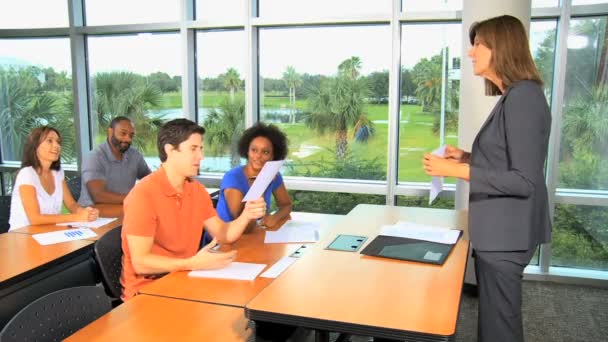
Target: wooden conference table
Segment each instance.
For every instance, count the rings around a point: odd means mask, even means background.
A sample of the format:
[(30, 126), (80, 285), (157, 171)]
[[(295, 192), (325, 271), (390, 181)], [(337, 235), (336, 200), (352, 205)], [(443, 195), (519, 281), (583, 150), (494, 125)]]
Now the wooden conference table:
[[(122, 223), (120, 219), (96, 230), (97, 237), (86, 240), (71, 241), (50, 245), (41, 245), (30, 235), (34, 234), (66, 229), (65, 226), (48, 225), (30, 226), (14, 230), (0, 235), (0, 300), (0, 329), (22, 308), (36, 299), (46, 294), (68, 287), (87, 285), (94, 285), (98, 279), (96, 268), (92, 256), (94, 241), (111, 229), (118, 227)], [(117, 208), (103, 207), (104, 213), (118, 213)]]
[(140, 295), (127, 302), (122, 304), (110, 312), (69, 337), (66, 341), (72, 342), (81, 341), (164, 341), (245, 341), (253, 332), (249, 324), (249, 320), (245, 318), (243, 309), (234, 307), (167, 298), (156, 296)]
[[(254, 297), (275, 279), (258, 277), (252, 281), (246, 281), (189, 277), (187, 271), (180, 271), (171, 273), (143, 287), (139, 293), (210, 303), (243, 307)], [(245, 234), (235, 243), (231, 246), (224, 246), (223, 249), (238, 249), (236, 261), (241, 262), (266, 264), (269, 268), (280, 259), (295, 252), (303, 244), (264, 244), (265, 231), (260, 228), (251, 233)], [(292, 219), (319, 223), (321, 236), (327, 234), (331, 228), (345, 216), (337, 215), (305, 213), (292, 213)], [(305, 256), (312, 251), (305, 251)], [(314, 249), (309, 244), (307, 248)]]
[[(468, 250), (467, 213), (450, 210), (382, 206), (374, 205), (358, 205), (319, 242), (314, 250), (293, 265), (246, 305), (246, 316), (252, 320), (280, 323), (311, 328), (322, 331), (334, 331), (359, 335), (418, 341), (450, 341), (454, 339)], [(382, 225), (395, 223), (401, 220), (461, 229), (465, 230), (465, 239), (460, 239), (443, 265), (435, 265), (366, 256), (359, 253), (335, 251), (323, 249), (339, 234), (347, 234), (368, 236), (367, 244), (377, 235)], [(326, 334), (317, 337), (325, 338)]]

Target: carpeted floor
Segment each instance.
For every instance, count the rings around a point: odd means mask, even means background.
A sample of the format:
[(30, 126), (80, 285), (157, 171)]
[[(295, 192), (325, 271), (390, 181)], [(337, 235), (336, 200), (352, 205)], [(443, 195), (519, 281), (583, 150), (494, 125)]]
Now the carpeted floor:
[[(583, 342), (608, 341), (608, 289), (574, 285), (557, 284), (547, 282), (525, 281), (523, 287), (523, 309), (524, 325), (526, 342)], [(462, 300), (457, 329), (456, 342), (475, 342), (477, 325), (477, 298), (464, 292)], [(368, 337), (360, 336), (352, 336), (350, 340), (354, 342), (367, 342), (372, 340)], [(305, 340), (314, 342), (314, 337), (311, 333)], [(331, 341), (336, 340), (337, 334), (331, 334)]]

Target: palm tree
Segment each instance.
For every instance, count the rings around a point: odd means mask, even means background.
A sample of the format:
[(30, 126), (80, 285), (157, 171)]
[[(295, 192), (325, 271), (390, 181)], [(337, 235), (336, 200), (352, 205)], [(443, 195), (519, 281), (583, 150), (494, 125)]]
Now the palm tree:
[(338, 67), (339, 75), (344, 76), (354, 81), (360, 75), (360, 71), (362, 64), (360, 58), (356, 56), (353, 56), (348, 59), (344, 60)]
[[(336, 149), (336, 156), (340, 161), (346, 158), (348, 150), (347, 132), (349, 127), (354, 127), (354, 136), (357, 141), (366, 142), (375, 131), (371, 123), (365, 115), (364, 110), (365, 103), (364, 99), (368, 96), (369, 90), (364, 80), (353, 76), (359, 75), (360, 61), (355, 64), (359, 57), (352, 57), (340, 64), (338, 76), (324, 80), (318, 88), (312, 90), (311, 95), (308, 100), (309, 114), (306, 120), (307, 125), (322, 134), (327, 131), (335, 133)], [(349, 69), (352, 65), (355, 70)]]
[(206, 129), (205, 137), (210, 150), (215, 154), (220, 154), (229, 151), (231, 156), (231, 166), (234, 167), (240, 165), (240, 158), (238, 148), (238, 141), (244, 129), (244, 118), (245, 106), (244, 99), (240, 98), (237, 102), (227, 101), (223, 101), (218, 108), (211, 109), (204, 120), (203, 124)]
[(441, 98), (442, 73), (441, 70), (441, 54), (432, 57), (430, 60), (425, 58), (415, 65), (412, 71), (417, 87), (415, 91), (417, 97), (422, 103), (423, 107), (423, 111), (428, 111), (433, 105), (437, 101)]
[(288, 66), (286, 70), (283, 74), (283, 78), (289, 90), (289, 99), (291, 110), (290, 121), (293, 125), (295, 122), (295, 113), (296, 95), (296, 91), (295, 93), (296, 88), (302, 84), (301, 76), (294, 70), (296, 69), (292, 66)]
[(23, 70), (0, 70), (0, 124), (2, 135), (1, 142), (3, 146), (4, 158), (8, 160), (20, 160), (23, 143), (32, 129), (44, 125), (49, 125), (59, 130), (62, 134), (62, 160), (71, 161), (75, 158), (73, 120), (73, 114), (70, 99), (60, 94), (42, 91), (41, 86), (26, 81), (36, 75), (32, 72), (40, 72), (30, 68)]
[(93, 80), (95, 95), (93, 106), (97, 113), (99, 127), (105, 129), (113, 118), (117, 116), (125, 116), (130, 118), (134, 122), (137, 132), (135, 140), (135, 145), (145, 148), (147, 142), (155, 141), (157, 133), (163, 122), (162, 118), (148, 116), (148, 110), (160, 105), (162, 98), (162, 93), (156, 86), (145, 82), (144, 77), (128, 72), (98, 73)]
[(235, 91), (239, 89), (241, 85), (241, 81), (240, 76), (237, 70), (233, 68), (229, 68), (225, 74), (221, 75), (221, 77), (223, 80), (224, 87), (230, 92), (230, 101), (234, 103), (234, 97)]

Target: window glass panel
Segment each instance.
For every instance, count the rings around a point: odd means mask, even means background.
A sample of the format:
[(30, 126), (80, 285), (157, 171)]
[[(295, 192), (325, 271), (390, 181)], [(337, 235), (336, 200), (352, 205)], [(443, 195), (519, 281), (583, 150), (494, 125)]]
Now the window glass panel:
[(260, 17), (269, 18), (292, 17), (297, 15), (299, 17), (319, 17), (320, 15), (337, 17), (340, 16), (366, 15), (375, 14), (384, 14), (391, 13), (392, 7), (390, 0), (378, 0), (374, 1), (364, 0), (334, 0), (330, 1), (322, 0), (309, 0), (305, 1), (299, 0), (259, 0), (258, 11)]
[(603, 207), (579, 205), (557, 204), (555, 212), (555, 217), (552, 235), (552, 246), (551, 265), (577, 268), (592, 269), (608, 271), (608, 229), (606, 224), (608, 220), (608, 207)]
[(346, 27), (323, 27), (280, 29), (264, 29), (260, 31), (260, 116), (263, 121), (275, 123), (286, 133), (290, 142), (287, 174), (294, 175), (349, 179), (384, 180), (386, 176), (388, 103), (371, 103), (370, 99), (374, 90), (371, 81), (379, 75), (378, 88), (388, 89), (388, 71), (391, 53), (390, 30), (388, 26), (351, 26)]
[(396, 199), (397, 199), (396, 206), (413, 207), (431, 208), (444, 209), (455, 209), (455, 203), (454, 199), (442, 198), (438, 198), (433, 201), (432, 205), (429, 205), (429, 196), (397, 196)]
[(15, 179), (16, 175), (16, 171), (12, 172), (1, 172), (0, 175), (2, 183), (2, 188), (1, 190), (3, 195), (11, 195), (12, 193), (13, 183)]
[(129, 24), (151, 23), (162, 22), (170, 22), (180, 20), (179, 11), (181, 6), (179, 1), (171, 0), (155, 0), (152, 6), (148, 0), (86, 0), (85, 12), (86, 14), (86, 24), (91, 26), (98, 25)]
[(558, 187), (592, 190), (608, 190), (608, 114), (608, 68), (607, 17), (572, 19), (569, 31), (564, 102), (563, 112)]
[(559, 5), (559, 0), (532, 0), (532, 8), (539, 8), (554, 7), (558, 7)]
[(126, 116), (132, 118), (136, 128), (135, 137), (132, 148), (140, 150), (144, 155), (147, 163), (153, 170), (160, 165), (156, 143), (157, 132), (164, 122), (173, 119), (183, 117), (181, 99), (181, 69), (179, 47), (179, 36), (175, 34), (144, 34), (121, 36), (97, 36), (88, 38), (91, 103), (91, 128), (94, 144), (98, 145), (106, 140), (106, 131), (109, 123), (116, 116)]
[(196, 20), (227, 20), (225, 19), (233, 20), (244, 21), (246, 13), (245, 1), (241, 0), (225, 0), (221, 1), (209, 0), (196, 0)]
[(62, 135), (62, 147), (61, 158), (64, 163), (75, 162), (75, 138), (71, 73), (70, 50), (69, 40), (65, 38), (53, 38), (51, 39), (0, 39), (0, 143), (2, 147), (2, 156), (4, 161), (20, 161), (22, 156), (22, 149), (24, 141), (32, 129), (45, 125), (50, 125), (57, 129)]
[(425, 12), (440, 11), (453, 11), (462, 10), (463, 2), (462, 0), (402, 0), (402, 11), (407, 12), (417, 12), (421, 11)]
[(319, 213), (347, 215), (357, 204), (375, 204), (382, 205), (386, 204), (386, 196), (382, 195), (342, 193), (320, 192), (295, 190), (288, 190), (293, 203), (293, 211)]
[(574, 5), (583, 5), (600, 4), (604, 4), (608, 3), (608, 0), (573, 0), (572, 3)]
[(551, 99), (553, 79), (555, 55), (556, 29), (558, 23), (554, 20), (548, 21), (532, 21), (530, 27), (530, 48), (537, 68), (544, 83), (544, 92), (549, 104), (551, 103)]
[(18, 1), (3, 1), (1, 5), (0, 16), (0, 29), (17, 28), (65, 27), (69, 26), (67, 0), (47, 0), (43, 1), (37, 0), (20, 0)]
[[(461, 62), (469, 63), (461, 60), (461, 24), (415, 24), (417, 25), (402, 25), (402, 37), (401, 48), (402, 52), (401, 93), (399, 151), (399, 182), (430, 182), (430, 177), (425, 174), (422, 165), (423, 155), (432, 151), (443, 144), (457, 145), (459, 99)], [(453, 178), (446, 178), (446, 182), (454, 182)]]
[(198, 105), (198, 122), (206, 128), (205, 141), (205, 159), (201, 166), (204, 171), (217, 172), (224, 172), (241, 164), (237, 144), (245, 125), (245, 110), (244, 77), (246, 49), (245, 34), (241, 29), (237, 31), (225, 31), (197, 32)]

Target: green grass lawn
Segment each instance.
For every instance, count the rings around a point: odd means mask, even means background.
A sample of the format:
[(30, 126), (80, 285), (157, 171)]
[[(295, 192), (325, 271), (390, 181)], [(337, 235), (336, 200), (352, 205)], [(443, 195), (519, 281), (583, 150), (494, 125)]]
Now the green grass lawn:
[[(425, 174), (422, 168), (421, 163), (424, 153), (428, 153), (439, 146), (439, 136), (431, 132), (434, 119), (432, 114), (422, 112), (421, 107), (416, 105), (402, 105), (399, 132), (399, 171), (398, 176), (400, 181), (429, 181), (430, 177)], [(289, 158), (300, 161), (303, 166), (295, 171), (302, 174), (308, 170), (315, 171), (315, 166), (308, 165), (322, 160), (329, 162), (334, 161), (335, 135), (331, 133), (321, 135), (299, 122), (295, 124), (276, 124), (288, 135), (290, 152)], [(348, 131), (349, 143), (348, 149), (355, 155), (367, 159), (377, 159), (385, 171), (388, 149), (388, 104), (371, 104), (366, 106), (366, 113), (369, 119), (375, 121), (376, 135), (366, 143), (359, 143), (353, 140), (352, 131)], [(229, 96), (227, 92), (220, 92), (209, 91), (199, 93), (199, 107), (216, 107)], [(289, 108), (288, 97), (272, 96), (264, 98), (261, 102), (261, 108)], [(181, 107), (181, 92), (164, 93), (161, 109)], [(447, 132), (446, 143), (453, 145), (457, 144), (456, 132)], [(297, 153), (306, 150), (308, 146), (319, 146), (311, 155), (299, 157)], [(307, 106), (306, 99), (296, 99), (296, 109), (305, 110)], [(236, 92), (235, 96), (242, 97), (244, 92)], [(209, 157), (213, 155), (208, 152)]]

